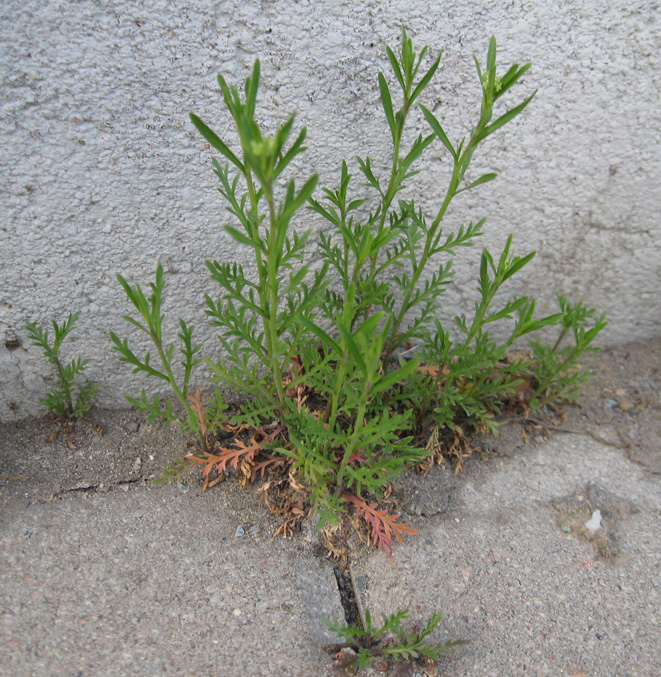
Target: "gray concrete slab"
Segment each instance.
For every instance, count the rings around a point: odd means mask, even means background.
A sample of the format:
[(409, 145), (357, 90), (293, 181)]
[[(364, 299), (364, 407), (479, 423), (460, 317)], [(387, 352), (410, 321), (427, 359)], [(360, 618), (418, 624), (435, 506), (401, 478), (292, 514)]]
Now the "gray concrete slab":
[[(365, 576), (367, 590), (362, 599), (374, 616), (410, 607), (413, 617), (423, 621), (440, 608), (447, 618), (435, 635), (436, 640), (467, 639), (470, 643), (439, 663), (439, 673), (447, 677), (537, 675), (610, 676), (661, 675), (661, 538), (659, 531), (661, 504), (660, 479), (629, 460), (621, 449), (600, 443), (588, 436), (558, 434), (542, 447), (520, 450), (516, 455), (469, 467), (466, 475), (455, 480), (449, 468), (438, 470), (426, 480), (418, 480), (418, 490), (432, 502), (436, 490), (439, 502), (447, 506), (447, 490), (453, 495), (449, 507), (430, 519), (412, 519), (420, 534), (393, 551), (393, 560), (374, 552), (354, 565), (354, 575)], [(580, 525), (600, 505), (603, 516), (602, 529), (588, 541)], [(576, 520), (562, 513), (570, 494)], [(605, 533), (612, 547), (604, 550), (601, 538)]]
[(247, 533), (238, 538), (236, 512), (225, 513), (220, 495), (183, 495), (175, 488), (138, 487), (101, 494), (71, 494), (60, 501), (6, 504), (0, 527), (0, 636), (0, 674), (15, 677), (62, 675), (72, 676), (131, 675), (326, 675), (331, 663), (320, 646), (331, 639), (320, 620), (321, 615), (338, 616), (342, 613), (332, 570), (325, 563), (287, 541)]
[[(93, 411), (95, 425), (80, 425), (71, 439), (45, 418), (0, 426), (0, 675), (16, 677), (143, 675), (302, 675), (331, 675), (331, 662), (321, 645), (337, 640), (321, 624), (321, 616), (343, 616), (332, 569), (315, 548), (316, 535), (308, 521), (294, 539), (271, 538), (279, 523), (252, 490), (228, 481), (203, 494), (198, 470), (188, 470), (176, 485), (164, 486), (152, 482), (169, 460), (186, 449), (186, 437), (177, 429), (148, 423), (134, 412)], [(498, 439), (478, 440), (486, 454), (471, 457), (460, 475), (447, 463), (424, 476), (410, 472), (398, 482), (408, 497), (401, 511), (420, 533), (393, 548), (393, 559), (353, 542), (352, 573), (364, 592), (358, 599), (376, 617), (408, 607), (411, 621), (424, 622), (438, 608), (446, 615), (432, 639), (471, 641), (437, 665), (437, 673), (450, 677), (504, 676), (657, 677), (661, 672), (661, 420), (660, 341), (612, 348), (587, 363), (596, 378), (587, 385), (581, 406), (569, 410), (567, 420), (550, 429), (553, 438), (542, 443), (543, 428), (527, 428), (539, 441), (526, 446), (520, 425), (505, 425)], [(592, 533), (586, 526), (600, 511), (601, 527)], [(411, 666), (396, 676), (423, 674), (422, 666)]]

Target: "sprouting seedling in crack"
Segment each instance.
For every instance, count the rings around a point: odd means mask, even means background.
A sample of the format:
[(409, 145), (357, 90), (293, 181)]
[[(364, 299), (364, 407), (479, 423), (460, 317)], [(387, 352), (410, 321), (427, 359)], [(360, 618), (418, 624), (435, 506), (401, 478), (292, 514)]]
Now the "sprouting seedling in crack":
[(59, 385), (56, 389), (46, 395), (40, 402), (47, 406), (50, 411), (58, 416), (70, 418), (80, 418), (90, 409), (92, 401), (98, 391), (100, 383), (93, 381), (89, 381), (83, 385), (77, 384), (78, 377), (82, 375), (89, 361), (80, 357), (73, 359), (68, 363), (64, 363), (60, 356), (60, 351), (63, 341), (72, 330), (80, 315), (80, 310), (69, 315), (66, 321), (61, 326), (53, 319), (52, 324), (54, 336), (52, 346), (49, 342), (49, 332), (40, 325), (33, 322), (26, 322), (26, 328), (33, 343), (43, 349), (45, 355), (51, 363), (55, 365)]

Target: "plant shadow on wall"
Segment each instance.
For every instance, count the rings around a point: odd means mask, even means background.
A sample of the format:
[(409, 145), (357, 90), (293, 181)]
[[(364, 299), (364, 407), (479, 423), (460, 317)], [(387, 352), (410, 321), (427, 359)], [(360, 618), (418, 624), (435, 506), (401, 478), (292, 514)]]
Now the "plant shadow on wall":
[[(206, 489), (234, 473), (243, 485), (261, 480), (260, 492), (271, 509), (283, 514), (281, 534), (291, 534), (306, 515), (313, 519), (331, 552), (343, 552), (350, 524), (362, 537), (390, 554), (393, 543), (416, 531), (394, 511), (393, 482), (407, 467), (427, 469), (449, 455), (459, 463), (470, 451), (469, 430), (497, 432), (497, 418), (505, 412), (522, 415), (574, 397), (585, 377), (577, 361), (606, 323), (603, 315), (560, 297), (558, 313), (537, 318), (533, 297), (501, 298), (502, 287), (534, 259), (535, 252), (515, 255), (511, 235), (497, 256), (484, 249), (480, 255), (476, 302), (472, 313), (454, 318), (452, 332), (441, 312), (440, 297), (452, 278), (452, 258), (482, 235), (484, 219), (447, 230), (447, 211), (456, 196), (497, 178), (493, 172), (473, 177), (469, 170), (475, 152), (482, 143), (525, 110), (535, 92), (509, 109), (500, 110), (501, 100), (530, 68), (515, 64), (498, 76), (496, 41), (491, 38), (485, 64), (475, 59), (482, 100), (475, 126), (456, 144), (449, 139), (440, 120), (419, 101), (438, 70), (440, 55), (423, 70), (428, 48), (417, 54), (404, 30), (398, 52), (386, 49), (392, 75), (377, 74), (380, 97), (393, 146), (391, 167), (381, 173), (367, 157), (356, 159), (361, 181), (358, 186), (343, 161), (338, 185), (313, 198), (318, 179), (315, 174), (299, 183), (286, 178), (291, 161), (305, 151), (306, 129), (295, 134), (293, 114), (268, 137), (254, 119), (261, 69), (257, 60), (241, 91), (218, 76), (222, 98), (236, 126), (238, 144), (222, 139), (196, 115), (190, 115), (195, 127), (223, 159), (212, 161), (231, 218), (224, 231), (253, 258), (249, 268), (215, 259), (205, 263), (220, 292), (206, 298), (206, 310), (223, 349), (220, 360), (203, 360), (220, 384), (246, 396), (239, 412), (230, 415), (219, 391), (203, 402), (199, 387), (192, 391), (195, 370), (202, 361), (190, 327), (180, 319), (179, 345), (164, 345), (161, 303), (165, 281), (160, 265), (149, 294), (118, 277), (136, 312), (124, 318), (151, 338), (159, 362), (135, 353), (126, 339), (112, 333), (114, 346), (135, 371), (168, 382), (181, 408), (146, 394), (130, 401), (153, 418), (179, 421), (197, 437), (198, 450), (185, 459), (201, 467)], [(427, 214), (413, 198), (402, 198), (415, 188), (416, 167), (427, 149), (440, 140), (452, 171), (445, 192), (431, 197), (440, 205), (435, 213)], [(306, 208), (322, 216), (328, 226), (314, 245), (312, 230), (295, 229)], [(422, 112), (430, 131), (405, 144), (404, 128), (414, 107)], [(535, 339), (525, 353), (516, 343), (536, 331), (557, 325), (560, 337), (552, 346)], [(508, 327), (506, 339), (495, 340), (492, 326)], [(310, 267), (311, 251), (321, 263)]]

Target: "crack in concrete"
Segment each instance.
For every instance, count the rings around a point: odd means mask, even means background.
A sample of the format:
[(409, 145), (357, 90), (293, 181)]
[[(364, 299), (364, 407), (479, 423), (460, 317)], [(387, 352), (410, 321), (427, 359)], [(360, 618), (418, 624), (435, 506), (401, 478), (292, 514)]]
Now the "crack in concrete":
[(358, 601), (358, 594), (356, 588), (354, 579), (348, 561), (346, 565), (343, 569), (338, 562), (333, 565), (333, 572), (335, 576), (346, 623), (350, 626), (363, 628), (363, 624), (361, 610)]
[(142, 477), (120, 480), (108, 483), (103, 482), (93, 483), (88, 483), (82, 482), (75, 486), (55, 491), (52, 495), (54, 498), (65, 494), (78, 492), (85, 493), (105, 493), (116, 487), (121, 487), (142, 482), (146, 483), (150, 481), (150, 478)]

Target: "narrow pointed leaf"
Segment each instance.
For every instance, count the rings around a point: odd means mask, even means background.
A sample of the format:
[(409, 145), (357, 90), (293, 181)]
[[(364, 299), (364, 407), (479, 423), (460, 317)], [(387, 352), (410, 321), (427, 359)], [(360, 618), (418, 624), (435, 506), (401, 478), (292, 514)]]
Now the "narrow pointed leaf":
[(456, 160), (457, 154), (442, 127), (440, 123), (430, 110), (425, 107), (424, 105), (420, 104), (419, 107), (422, 111), (428, 123), (434, 132)]
[[(283, 223), (287, 224), (293, 215), (303, 204), (309, 200), (318, 182), (318, 175), (314, 175), (308, 179), (296, 196), (289, 200), (287, 205), (282, 214)], [(289, 184), (293, 186), (293, 182)]]
[(258, 92), (260, 77), (260, 62), (257, 58), (254, 63), (252, 75), (249, 80), (249, 88), (246, 94), (246, 106), (249, 117), (253, 117), (255, 109), (257, 93)]
[(513, 86), (531, 67), (531, 63), (528, 63), (523, 66), (520, 69), (517, 64), (514, 64), (501, 80), (501, 88), (499, 92), (495, 93), (494, 100), (499, 98)]
[(243, 173), (245, 172), (243, 164), (239, 160), (227, 146), (199, 117), (192, 113), (191, 112), (190, 117), (192, 122), (201, 134), (211, 146), (220, 152), (238, 168)]
[(348, 351), (355, 363), (363, 374), (367, 377), (367, 367), (360, 351), (353, 337), (348, 329), (346, 329), (342, 323), (338, 323), (338, 329), (341, 335), (343, 341), (346, 346)]
[(342, 352), (340, 345), (334, 340), (322, 329), (317, 325), (312, 322), (306, 317), (300, 314), (297, 319), (304, 327), (321, 339), (322, 343), (331, 347), (339, 357)]
[(433, 77), (439, 65), (441, 57), (441, 53), (437, 58), (430, 68), (420, 81), (412, 93), (409, 102), (410, 106), (425, 88)]
[(248, 237), (232, 226), (227, 225), (224, 227), (227, 233), (239, 243), (247, 245), (256, 249), (263, 249), (261, 242), (253, 240)]
[(349, 212), (361, 206), (365, 201), (365, 199), (357, 199), (355, 200), (350, 202), (348, 206), (346, 211)]
[(398, 81), (402, 89), (405, 90), (405, 85), (401, 70), (399, 64), (395, 55), (390, 47), (386, 47), (387, 54), (393, 70)]
[(307, 149), (302, 145), (306, 137), (307, 129), (303, 127), (297, 138), (285, 155), (281, 157), (276, 166), (275, 173), (275, 177), (279, 176), (295, 156)]
[(486, 69), (487, 67), (487, 71), (494, 71), (496, 63), (496, 40), (495, 36), (491, 36), (488, 51)]
[(532, 320), (524, 324), (520, 331), (520, 335), (527, 334), (548, 326), (554, 326), (558, 324), (563, 317), (563, 313), (558, 313), (539, 320)]
[(390, 92), (385, 78), (380, 71), (378, 78), (382, 104), (393, 138), (395, 138), (395, 120)]
[(533, 259), (537, 255), (535, 250), (524, 257), (515, 261), (510, 267), (507, 271), (503, 279), (503, 282), (511, 277)]
[(482, 77), (482, 73), (480, 65), (478, 60), (476, 56), (475, 55), (473, 56), (476, 67), (480, 81), (481, 83)]
[(492, 123), (486, 127), (480, 135), (478, 141), (482, 141), (492, 133), (509, 122), (522, 112), (534, 97), (537, 91), (536, 89), (533, 93), (520, 104), (498, 118)]
[(469, 190), (477, 186), (491, 181), (497, 178), (497, 173), (488, 173), (483, 175), (475, 181), (464, 187), (455, 192), (458, 193)]
[(371, 391), (371, 394), (375, 394), (384, 390), (386, 390), (396, 383), (404, 379), (418, 367), (419, 361), (417, 358), (412, 360), (408, 361), (398, 369), (387, 373), (374, 385)]
[(308, 200), (308, 208), (318, 213), (330, 222), (340, 227), (341, 220), (335, 211), (332, 207), (330, 211), (323, 207), (320, 203), (313, 199)]

